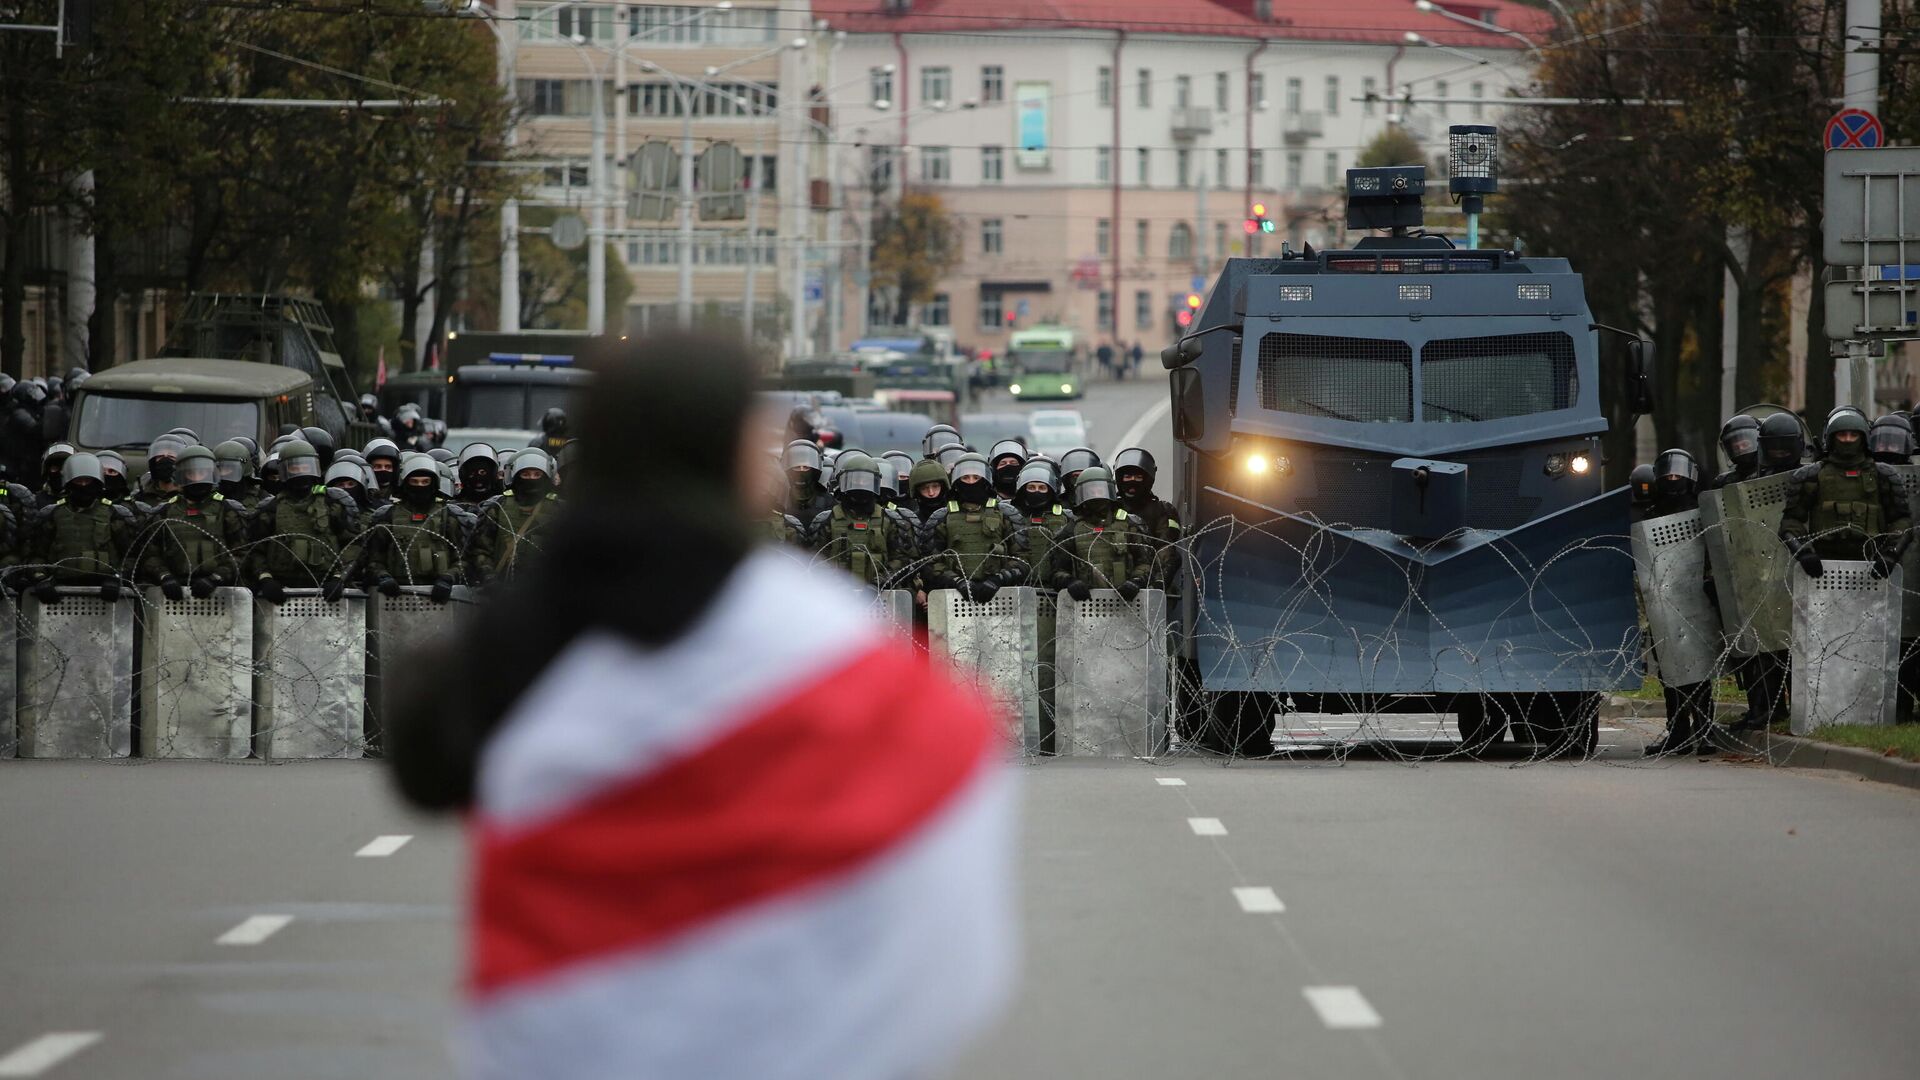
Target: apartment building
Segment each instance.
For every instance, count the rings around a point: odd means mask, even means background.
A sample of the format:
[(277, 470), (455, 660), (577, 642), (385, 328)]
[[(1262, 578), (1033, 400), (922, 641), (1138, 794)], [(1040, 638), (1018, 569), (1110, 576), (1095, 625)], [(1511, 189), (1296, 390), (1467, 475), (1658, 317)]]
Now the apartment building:
[[(815, 14), (844, 35), (832, 59), (837, 77), (853, 85), (835, 101), (837, 168), (853, 223), (907, 185), (938, 191), (962, 232), (964, 258), (913, 321), (950, 325), (960, 343), (999, 349), (1011, 329), (1039, 322), (1066, 324), (1093, 340), (1141, 341), (1151, 351), (1167, 340), (1187, 294), (1230, 256), (1342, 241), (1339, 192), (1357, 153), (1390, 124), (1400, 125), (1437, 156), (1450, 123), (1500, 121), (1494, 99), (1526, 85), (1534, 55), (1520, 34), (1547, 31), (1551, 15), (1504, 0), (1450, 1), (1447, 13), (1420, 10), (1411, 0), (1355, 0), (1335, 7), (1315, 0), (999, 0), (990, 6), (959, 0), (815, 0)], [(858, 245), (843, 248), (841, 342), (892, 314), (884, 303), (863, 306)], [(1255, 203), (1265, 204), (1276, 233), (1248, 235), (1245, 224)], [(1405, 96), (1461, 101), (1404, 104)]]

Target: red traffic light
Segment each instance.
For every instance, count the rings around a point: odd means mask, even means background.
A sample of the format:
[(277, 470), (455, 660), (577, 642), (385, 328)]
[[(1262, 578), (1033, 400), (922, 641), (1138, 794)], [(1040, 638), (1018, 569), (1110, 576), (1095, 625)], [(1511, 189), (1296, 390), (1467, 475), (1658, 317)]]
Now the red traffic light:
[(1017, 314), (1015, 311), (1007, 311), (1004, 316), (1004, 321), (1010, 325), (1016, 322)]
[(1176, 313), (1175, 318), (1177, 325), (1183, 328), (1188, 327), (1193, 321), (1193, 312), (1190, 310), (1181, 310)]
[(1249, 236), (1259, 231), (1260, 227), (1259, 222), (1251, 218), (1244, 220), (1243, 225), (1244, 230)]

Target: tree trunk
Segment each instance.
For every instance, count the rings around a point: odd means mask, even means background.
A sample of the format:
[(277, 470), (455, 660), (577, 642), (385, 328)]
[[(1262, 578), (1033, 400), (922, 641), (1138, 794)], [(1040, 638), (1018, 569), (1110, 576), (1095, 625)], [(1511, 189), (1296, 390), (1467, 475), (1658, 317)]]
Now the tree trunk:
[(1814, 424), (1824, 419), (1834, 406), (1834, 362), (1827, 333), (1822, 281), (1825, 269), (1822, 226), (1817, 216), (1808, 226), (1809, 234), (1805, 242), (1810, 255), (1809, 264), (1813, 292), (1808, 311), (1803, 393), (1805, 414)]
[(112, 366), (116, 358), (119, 326), (118, 306), (122, 285), (115, 243), (117, 235), (110, 226), (103, 222), (97, 226), (95, 238), (95, 270), (96, 302), (89, 325), (89, 347), (86, 361), (89, 371), (100, 371)]

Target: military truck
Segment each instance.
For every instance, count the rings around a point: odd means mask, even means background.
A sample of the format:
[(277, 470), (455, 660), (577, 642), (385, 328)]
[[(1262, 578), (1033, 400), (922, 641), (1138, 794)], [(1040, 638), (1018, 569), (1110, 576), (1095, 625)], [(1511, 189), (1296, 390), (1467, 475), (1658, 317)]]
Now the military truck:
[(1645, 342), (1626, 342), (1625, 371), (1601, 367), (1601, 336), (1568, 260), (1457, 246), (1441, 235), (1419, 234), (1424, 167), (1348, 171), (1348, 229), (1385, 231), (1347, 249), (1228, 260), (1186, 333), (1161, 356), (1171, 373), (1178, 504), (1192, 547), (1181, 617), (1188, 735), (1217, 749), (1264, 753), (1277, 711), (1454, 713), (1466, 746), (1479, 749), (1505, 733), (1572, 750), (1594, 745), (1600, 691), (1641, 684), (1627, 489), (1603, 484), (1601, 382), (1621, 382), (1637, 413), (1651, 410)]
[[(359, 419), (354, 384), (335, 343), (333, 325), (318, 300), (273, 294), (202, 293), (191, 296), (159, 355), (163, 358), (204, 358), (254, 362), (284, 367), (306, 374), (311, 388), (311, 416), (307, 422), (328, 431), (338, 445), (360, 445), (373, 437), (373, 426)], [(238, 392), (250, 392), (250, 385), (233, 387)]]
[(247, 361), (205, 358), (156, 358), (123, 364), (95, 374), (80, 387), (74, 400), (68, 440), (84, 451), (117, 450), (127, 460), (132, 476), (143, 470), (147, 448), (157, 436), (179, 425), (192, 429), (207, 447), (240, 435), (252, 436), (263, 449), (288, 425), (302, 427), (315, 424), (317, 404), (321, 399), (311, 376), (295, 368)]

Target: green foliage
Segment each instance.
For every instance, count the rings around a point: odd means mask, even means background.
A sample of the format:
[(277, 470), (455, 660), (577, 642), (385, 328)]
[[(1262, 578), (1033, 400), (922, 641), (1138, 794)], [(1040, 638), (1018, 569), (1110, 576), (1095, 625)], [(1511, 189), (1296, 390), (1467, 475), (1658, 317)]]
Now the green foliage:
[(871, 265), (873, 286), (891, 295), (897, 322), (914, 305), (930, 301), (940, 280), (958, 265), (963, 251), (956, 224), (938, 193), (910, 188), (893, 204), (880, 208), (873, 227)]
[(1367, 168), (1425, 164), (1427, 160), (1425, 153), (1419, 142), (1400, 125), (1393, 124), (1387, 126), (1361, 150), (1354, 163), (1355, 168)]

